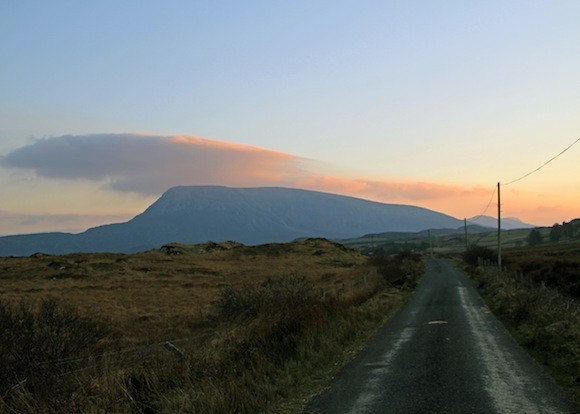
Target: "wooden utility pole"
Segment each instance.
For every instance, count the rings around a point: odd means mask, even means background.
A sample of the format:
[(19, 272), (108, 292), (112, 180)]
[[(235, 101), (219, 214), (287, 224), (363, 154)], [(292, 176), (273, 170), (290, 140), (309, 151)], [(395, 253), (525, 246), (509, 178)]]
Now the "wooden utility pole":
[(430, 254), (433, 259), (433, 248), (431, 235), (431, 231), (432, 230), (428, 229), (428, 233), (430, 249)]
[(498, 266), (501, 271), (502, 266), (501, 247), (501, 205), (500, 186), (500, 182), (497, 183), (498, 203), (498, 232), (497, 236), (498, 252)]
[(467, 252), (468, 248), (468, 237), (467, 224), (467, 220), (468, 219), (464, 218), (464, 225), (465, 243), (465, 249)]

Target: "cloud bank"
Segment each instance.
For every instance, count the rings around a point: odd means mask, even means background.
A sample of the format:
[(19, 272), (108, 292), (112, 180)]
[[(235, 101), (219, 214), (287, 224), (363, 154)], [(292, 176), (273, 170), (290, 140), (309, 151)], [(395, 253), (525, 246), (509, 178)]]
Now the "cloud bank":
[(290, 154), (255, 147), (188, 136), (161, 136), (130, 134), (101, 134), (97, 135), (71, 135), (41, 139), (11, 152), (0, 158), (2, 167), (32, 170), (39, 177), (69, 180), (88, 179), (114, 191), (137, 193), (145, 196), (158, 195), (175, 185), (222, 185), (238, 187), (249, 186), (284, 186), (338, 193), (388, 202), (413, 203), (461, 197), (485, 196), (488, 190), (480, 188), (468, 189), (453, 185), (422, 182), (409, 182), (343, 177), (325, 173), (323, 164)]

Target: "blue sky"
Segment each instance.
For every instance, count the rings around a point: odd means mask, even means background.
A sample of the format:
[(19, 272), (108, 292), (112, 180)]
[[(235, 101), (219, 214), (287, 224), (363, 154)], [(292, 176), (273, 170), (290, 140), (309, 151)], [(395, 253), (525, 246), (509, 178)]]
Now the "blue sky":
[[(508, 181), (533, 169), (576, 139), (580, 133), (580, 3), (576, 1), (497, 1), (475, 2), (447, 1), (323, 1), (269, 2), (133, 1), (120, 2), (28, 1), (3, 1), (0, 8), (0, 157), (9, 158), (14, 151), (34, 145), (35, 140), (73, 135), (81, 141), (91, 134), (146, 134), (154, 136), (194, 136), (275, 151), (313, 161), (307, 173), (344, 180), (398, 183), (419, 188), (450, 186), (467, 194), (458, 205), (457, 191), (452, 198), (405, 198), (393, 193), (371, 193), (346, 184), (340, 192), (391, 202), (417, 204), (461, 217), (479, 214), (489, 199), (484, 195), (499, 180)], [(0, 185), (9, 198), (0, 205), (0, 211), (38, 216), (45, 214), (115, 215), (139, 213), (155, 196), (116, 190), (82, 171), (65, 177), (42, 176), (29, 159), (26, 166), (5, 162), (0, 168)], [(579, 181), (580, 150), (575, 148), (548, 168), (515, 186), (505, 212), (544, 225), (578, 216), (580, 198), (571, 196)], [(217, 182), (216, 176), (198, 177), (190, 183)], [(305, 179), (296, 181), (279, 180), (284, 186), (309, 182)], [(246, 186), (279, 183), (247, 180)], [(51, 152), (55, 164), (67, 163)], [(62, 194), (62, 205), (49, 194)], [(315, 189), (326, 189), (319, 181)]]

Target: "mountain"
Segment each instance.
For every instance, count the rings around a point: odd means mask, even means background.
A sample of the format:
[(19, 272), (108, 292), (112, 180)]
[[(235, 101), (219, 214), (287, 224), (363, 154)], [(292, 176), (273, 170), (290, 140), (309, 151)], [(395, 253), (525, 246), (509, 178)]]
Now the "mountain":
[(246, 244), (259, 244), (271, 242), (284, 242), (303, 237), (323, 237), (333, 239), (353, 238), (365, 234), (384, 231), (415, 232), (430, 228), (458, 228), (463, 222), (450, 216), (427, 209), (414, 206), (379, 203), (351, 197), (305, 190), (282, 188), (232, 188), (216, 186), (172, 187), (145, 211), (127, 222), (96, 227), (79, 234), (51, 233), (0, 237), (0, 256), (21, 256), (41, 252), (49, 254), (61, 254), (73, 252), (135, 252), (159, 247), (170, 242), (193, 243), (212, 241), (234, 240)]
[[(538, 226), (530, 224), (524, 222), (517, 218), (513, 217), (506, 218), (501, 218), (501, 225), (502, 229), (507, 230), (527, 228), (534, 228)], [(479, 216), (468, 219), (469, 223), (475, 224), (486, 227), (497, 228), (497, 218), (492, 217), (488, 216)]]

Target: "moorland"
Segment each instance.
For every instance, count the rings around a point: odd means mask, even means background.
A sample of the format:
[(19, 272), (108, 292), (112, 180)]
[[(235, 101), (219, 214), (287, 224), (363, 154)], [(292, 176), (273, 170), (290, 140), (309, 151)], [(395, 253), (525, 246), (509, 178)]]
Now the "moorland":
[(324, 239), (309, 239), (293, 243), (246, 246), (232, 242), (190, 245), (172, 244), (137, 254), (111, 254), (103, 253), (57, 255), (35, 254), (29, 257), (0, 257), (0, 310), (3, 334), (0, 346), (0, 412), (281, 412), (301, 406), (343, 362), (347, 360), (381, 322), (402, 303), (423, 271), (419, 255), (406, 254), (372, 259), (356, 251)]

